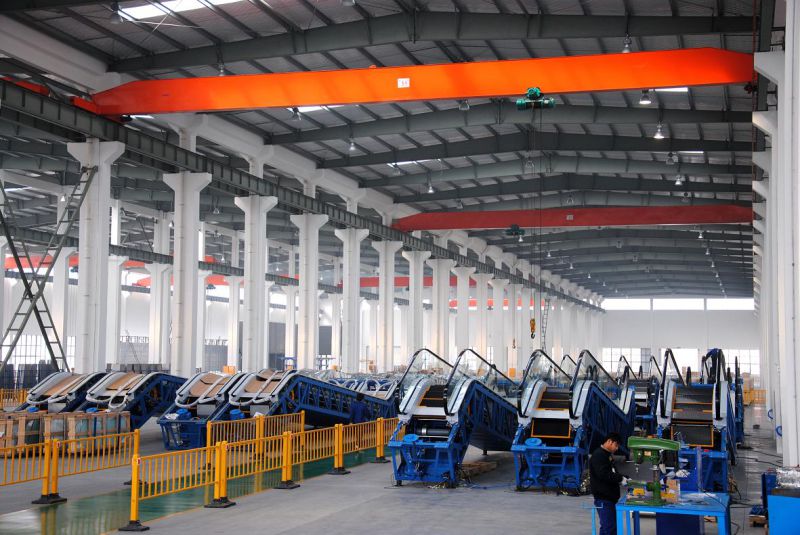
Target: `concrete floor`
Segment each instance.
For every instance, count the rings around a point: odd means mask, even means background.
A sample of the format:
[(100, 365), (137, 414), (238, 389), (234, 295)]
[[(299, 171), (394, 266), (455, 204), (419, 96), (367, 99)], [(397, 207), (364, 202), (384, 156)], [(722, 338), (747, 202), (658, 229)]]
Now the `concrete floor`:
[[(591, 532), (591, 497), (578, 498), (533, 492), (519, 493), (513, 491), (513, 462), (509, 453), (495, 453), (488, 458), (499, 463), (496, 470), (474, 478), (473, 483), (451, 490), (416, 485), (392, 486), (391, 465), (365, 464), (353, 467), (350, 476), (323, 475), (305, 480), (300, 488), (291, 491), (271, 490), (236, 498), (237, 506), (222, 510), (195, 508), (190, 502), (183, 506), (184, 512), (147, 521), (153, 532), (169, 534), (189, 534), (221, 532), (240, 533), (303, 533), (324, 532), (331, 535), (379, 530), (383, 534), (404, 534), (423, 530), (435, 534), (458, 533), (505, 533), (522, 530), (527, 533), (558, 534), (587, 534)], [(762, 528), (749, 528), (747, 518), (751, 504), (758, 502), (760, 493), (760, 473), (777, 459), (762, 408), (748, 410), (747, 420), (748, 443), (754, 450), (740, 450), (740, 462), (734, 471), (741, 495), (733, 495), (735, 503), (732, 509), (733, 533), (744, 534), (764, 533)], [(125, 495), (119, 500), (121, 483), (130, 476), (125, 468), (63, 479), (60, 493), (70, 498), (70, 504), (78, 507), (127, 509)], [(41, 516), (56, 510), (31, 506), (29, 501), (38, 495), (39, 485), (32, 484), (0, 489), (0, 533), (40, 533)], [(49, 524), (58, 526), (48, 533), (98, 533), (97, 528), (65, 526), (60, 511)], [(143, 451), (148, 453), (161, 450), (158, 429), (151, 424), (144, 429)], [(643, 534), (654, 533), (653, 520), (643, 519)], [(109, 493), (107, 501), (81, 498)], [(479, 452), (473, 451), (467, 458), (480, 459)], [(708, 523), (707, 533), (716, 533), (716, 527)], [(761, 423), (762, 430), (752, 430), (753, 423)], [(110, 525), (124, 524), (116, 519)], [(119, 511), (122, 520), (125, 512)]]

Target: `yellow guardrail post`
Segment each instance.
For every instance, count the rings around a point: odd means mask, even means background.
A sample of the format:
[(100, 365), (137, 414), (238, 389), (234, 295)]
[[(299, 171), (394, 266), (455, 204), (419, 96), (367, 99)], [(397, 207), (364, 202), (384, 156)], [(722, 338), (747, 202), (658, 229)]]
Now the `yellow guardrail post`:
[(256, 422), (255, 438), (258, 439), (256, 448), (255, 457), (263, 459), (266, 455), (266, 442), (264, 439), (266, 435), (266, 417), (260, 414), (255, 416)]
[(344, 464), (344, 443), (343, 445), (344, 428), (343, 424), (335, 424), (334, 429), (334, 465), (329, 474), (336, 475), (344, 475), (350, 473), (350, 471), (345, 469)]
[(282, 435), (282, 455), (281, 466), (282, 470), (281, 483), (275, 488), (282, 489), (293, 489), (301, 486), (292, 480), (292, 433), (286, 430)]
[(210, 447), (214, 446), (216, 445), (212, 443), (212, 430), (214, 422), (208, 422), (206, 426), (206, 442), (205, 446)]
[(384, 420), (381, 416), (375, 421), (376, 429), (375, 435), (376, 437), (376, 458), (371, 462), (376, 463), (386, 463), (390, 462), (385, 458), (385, 453), (384, 426)]
[(61, 497), (58, 493), (59, 443), (56, 439), (45, 441), (44, 461), (44, 469), (42, 487), (42, 494), (40, 498), (31, 502), (34, 504), (54, 504), (66, 502), (68, 499)]
[(227, 481), (228, 463), (227, 459), (228, 445), (228, 441), (221, 441), (215, 447), (215, 455), (214, 492), (214, 498), (212, 502), (203, 506), (207, 508), (226, 508), (237, 504), (227, 498)]
[(147, 526), (142, 525), (139, 519), (139, 502), (140, 480), (140, 456), (137, 454), (133, 456), (131, 463), (131, 486), (130, 515), (128, 525), (122, 527), (118, 531), (130, 531), (137, 532), (146, 531), (151, 529)]

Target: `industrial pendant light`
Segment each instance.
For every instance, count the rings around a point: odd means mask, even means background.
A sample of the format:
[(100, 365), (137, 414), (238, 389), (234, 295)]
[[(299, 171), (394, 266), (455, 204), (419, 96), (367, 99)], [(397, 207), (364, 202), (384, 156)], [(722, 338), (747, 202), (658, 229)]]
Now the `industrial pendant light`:
[(628, 34), (626, 34), (623, 47), (621, 51), (623, 54), (631, 52), (631, 48), (632, 40)]
[(111, 4), (112, 13), (109, 18), (109, 24), (115, 25), (122, 24), (124, 21), (120, 13), (119, 3), (116, 1)]
[(672, 152), (669, 152), (666, 158), (666, 164), (670, 165), (674, 165), (678, 163), (678, 158), (676, 154)]
[(654, 135), (654, 139), (661, 140), (665, 138), (663, 131), (663, 126), (661, 122), (660, 121), (657, 125), (656, 131)]
[(351, 152), (357, 151), (356, 150), (356, 146), (354, 140), (351, 138), (350, 137), (348, 151)]
[(652, 98), (651, 100), (649, 89), (644, 89), (646, 90), (642, 90), (642, 94), (640, 98), (639, 104), (642, 105), (648, 105), (652, 104)]
[(682, 183), (682, 178), (680, 174), (677, 174), (675, 178), (675, 186), (681, 186), (683, 182)]

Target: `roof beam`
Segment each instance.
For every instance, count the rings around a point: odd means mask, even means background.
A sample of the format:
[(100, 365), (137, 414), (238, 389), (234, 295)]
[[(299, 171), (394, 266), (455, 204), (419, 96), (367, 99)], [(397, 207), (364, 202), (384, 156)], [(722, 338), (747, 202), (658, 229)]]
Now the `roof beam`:
[(333, 168), (389, 164), (400, 162), (428, 160), (528, 151), (583, 151), (626, 152), (642, 151), (655, 152), (665, 151), (748, 152), (752, 151), (752, 143), (743, 141), (721, 141), (694, 139), (659, 139), (629, 136), (574, 134), (529, 131), (474, 139), (378, 153), (327, 160), (320, 163), (320, 168)]
[[(591, 158), (550, 155), (544, 155), (534, 159), (534, 170), (541, 173), (612, 174), (674, 175), (678, 173), (692, 176), (725, 175), (752, 175), (752, 170), (750, 165), (733, 165), (682, 163), (675, 165), (668, 165), (662, 161), (655, 161), (609, 158)], [(363, 181), (361, 188), (388, 186), (462, 181), (511, 176), (522, 176), (532, 172), (531, 168), (527, 166), (524, 159), (515, 159), (491, 164), (473, 165), (449, 169), (429, 170), (425, 172)]]
[(748, 193), (753, 190), (749, 183), (737, 183), (703, 182), (686, 180), (681, 186), (675, 185), (674, 179), (648, 179), (585, 175), (568, 173), (559, 176), (534, 177), (516, 181), (474, 187), (445, 190), (438, 190), (433, 193), (420, 193), (395, 197), (394, 202), (398, 204), (458, 199), (468, 200), (485, 197), (576, 190), (582, 190), (644, 192), (733, 192)]
[(469, 111), (462, 111), (457, 108), (416, 114), (346, 125), (304, 130), (270, 136), (269, 142), (273, 144), (283, 144), (339, 140), (349, 138), (358, 138), (476, 126), (504, 124), (655, 124), (660, 121), (665, 124), (748, 123), (752, 122), (752, 113), (743, 111), (684, 110), (678, 109), (634, 108), (595, 106), (560, 105), (543, 113), (517, 110), (514, 103), (504, 100), (493, 103), (470, 106)]
[(512, 224), (525, 228), (562, 227), (667, 225), (682, 224), (746, 223), (752, 221), (752, 209), (748, 206), (728, 204), (707, 206), (681, 206), (615, 207), (593, 208), (555, 208), (540, 210), (512, 210), (437, 212), (424, 212), (405, 217), (394, 221), (393, 227), (408, 232), (420, 230), (461, 230), (484, 229), (508, 229)]
[(753, 70), (753, 56), (749, 54), (714, 48), (693, 48), (659, 51), (527, 59), (372, 68), (184, 78), (137, 80), (94, 94), (89, 101), (75, 98), (74, 104), (106, 116), (245, 110), (276, 107), (312, 106), (484, 98), (523, 94), (534, 80), (543, 92), (550, 94), (582, 93), (596, 91), (616, 91), (683, 86), (723, 85), (750, 82)]
[[(416, 11), (372, 18), (226, 43), (216, 46), (202, 46), (183, 51), (170, 52), (124, 59), (112, 64), (112, 70), (127, 72), (151, 69), (166, 69), (240, 61), (264, 59), (408, 42), (431, 41), (538, 39), (635, 36), (751, 33), (753, 22), (751, 17), (578, 16), (572, 15), (538, 15)], [(51, 2), (58, 3), (90, 3), (66, 0), (10, 0), (13, 6)], [(0, 12), (10, 11), (14, 8), (4, 4)]]

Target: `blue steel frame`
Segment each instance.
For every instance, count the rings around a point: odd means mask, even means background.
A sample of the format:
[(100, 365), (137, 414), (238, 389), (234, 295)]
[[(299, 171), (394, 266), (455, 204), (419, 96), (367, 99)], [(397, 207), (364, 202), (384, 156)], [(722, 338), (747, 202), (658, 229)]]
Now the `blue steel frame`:
[(538, 446), (526, 444), (526, 440), (530, 435), (530, 424), (526, 426), (519, 425), (511, 451), (514, 455), (516, 490), (523, 490), (532, 487), (550, 488), (577, 493), (581, 492), (582, 476), (589, 456), (593, 450), (599, 446), (604, 436), (613, 431), (619, 433), (623, 440), (621, 447), (623, 451), (628, 437), (633, 433), (635, 416), (635, 403), (632, 402), (628, 414), (624, 413), (594, 382), (589, 391), (582, 416), (582, 425), (576, 429), (571, 446), (549, 446), (544, 442)]
[[(348, 423), (350, 419), (350, 407), (359, 392), (298, 373), (289, 378), (286, 385), (280, 389), (276, 402), (272, 404), (266, 414), (271, 415), (305, 412), (306, 423), (313, 426), (329, 426), (338, 423)], [(231, 412), (235, 409), (247, 410), (246, 407), (238, 407), (231, 404), (226, 400), (221, 403), (206, 417), (172, 420), (162, 417), (158, 422), (162, 429), (162, 436), (166, 448), (171, 450), (202, 447), (206, 440), (206, 424), (211, 421), (226, 421), (231, 419)], [(367, 407), (367, 419), (394, 418), (397, 414), (397, 402), (395, 398), (385, 399), (376, 398), (365, 392), (364, 401)], [(168, 412), (177, 412), (177, 406), (173, 406)]]
[[(145, 384), (138, 389), (136, 396), (118, 410), (130, 412), (131, 422), (131, 429), (141, 428), (153, 415), (164, 413), (171, 405), (179, 388), (185, 383), (187, 379), (163, 373), (157, 373), (148, 378)], [(78, 410), (83, 411), (92, 408), (101, 410), (107, 408), (85, 400)]]
[[(516, 407), (478, 379), (472, 379), (469, 384), (457, 412), (458, 420), (451, 428), (445, 440), (421, 440), (415, 431), (417, 422), (413, 417), (407, 424), (399, 423), (388, 444), (391, 453), (395, 481), (399, 484), (403, 481), (414, 481), (444, 483), (451, 488), (458, 483), (458, 472), (469, 445), (488, 451), (508, 451), (512, 445), (517, 425)], [(490, 367), (492, 373), (497, 373), (501, 381), (512, 382), (473, 350), (465, 350), (459, 354), (448, 381), (453, 381), (460, 359), (469, 351)], [(401, 441), (396, 438), (405, 425), (405, 437)], [(445, 412), (448, 403), (445, 399)]]
[(478, 380), (472, 380), (458, 411), (458, 422), (450, 428), (450, 432), (445, 441), (428, 441), (417, 438), (414, 418), (405, 427), (406, 436), (403, 440), (397, 441), (397, 435), (404, 424), (400, 423), (388, 444), (391, 452), (395, 481), (443, 482), (453, 484), (458, 481), (458, 471), (469, 445), (488, 451), (507, 451), (511, 446), (517, 426), (516, 408)]

